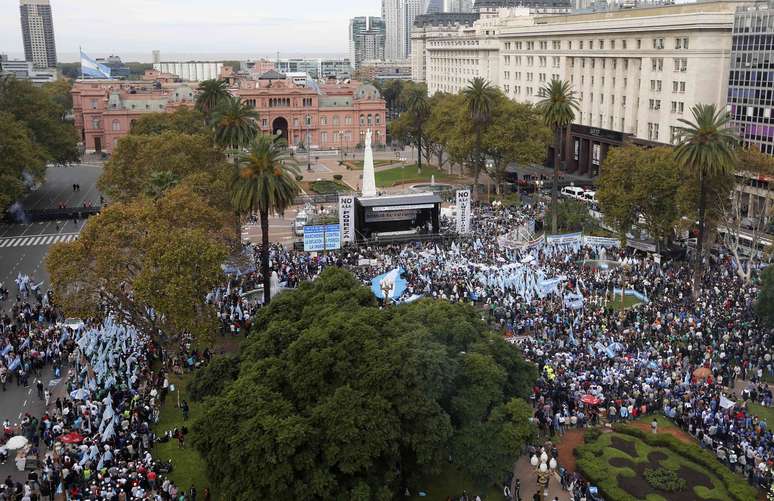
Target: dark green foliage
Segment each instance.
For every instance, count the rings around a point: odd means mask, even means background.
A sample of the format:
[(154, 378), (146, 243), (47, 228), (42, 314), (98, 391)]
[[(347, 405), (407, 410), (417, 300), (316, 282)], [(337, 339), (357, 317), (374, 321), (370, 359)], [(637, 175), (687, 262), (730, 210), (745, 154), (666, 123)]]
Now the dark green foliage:
[[(571, 232), (582, 231), (591, 226), (592, 220), (587, 207), (583, 202), (571, 199), (561, 199), (558, 204), (557, 218), (558, 232)], [(545, 218), (546, 222), (552, 220), (552, 212), (550, 208), (546, 211)]]
[(204, 115), (197, 111), (189, 108), (183, 107), (171, 113), (151, 113), (145, 114), (132, 125), (130, 133), (137, 135), (156, 135), (161, 134), (167, 131), (172, 131), (187, 134), (205, 134), (210, 133), (204, 123)]
[(208, 396), (220, 394), (228, 383), (232, 382), (239, 375), (239, 357), (235, 356), (225, 355), (213, 358), (209, 365), (200, 370), (196, 371), (187, 386), (190, 398), (195, 401), (199, 401)]
[(343, 270), (328, 268), (319, 279), (277, 297), (254, 317), (254, 327), (241, 352), (238, 378), (209, 401), (208, 410), (193, 426), (193, 444), (207, 461), (209, 478), (216, 482), (227, 499), (392, 499), (406, 487), (413, 488), (422, 476), (439, 472), (450, 456), (454, 465), (484, 484), (501, 479), (510, 471), (523, 443), (532, 437), (531, 408), (520, 398), (527, 397), (535, 370), (520, 358), (518, 350), (487, 330), (474, 308), (429, 300), (380, 310), (371, 292)]
[(657, 469), (646, 468), (644, 475), (649, 485), (655, 489), (657, 489), (668, 492), (677, 492), (684, 491), (687, 487), (687, 482), (683, 479), (679, 477), (675, 471), (663, 468), (655, 468)]
[(774, 325), (774, 268), (768, 266), (761, 275), (761, 283), (757, 301), (755, 307), (757, 313), (763, 322), (770, 327)]
[(584, 432), (584, 441), (586, 444), (595, 442), (598, 439), (602, 432), (600, 428), (590, 428)]

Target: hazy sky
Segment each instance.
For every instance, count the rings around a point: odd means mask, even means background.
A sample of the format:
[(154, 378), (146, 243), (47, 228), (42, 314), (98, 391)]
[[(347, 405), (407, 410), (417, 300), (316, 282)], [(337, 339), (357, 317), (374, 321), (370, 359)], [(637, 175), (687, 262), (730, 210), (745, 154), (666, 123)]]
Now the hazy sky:
[[(346, 53), (348, 49), (347, 29), (349, 17), (361, 15), (380, 15), (381, 0), (81, 0), (51, 0), (58, 54), (77, 54), (79, 45), (96, 57), (110, 54), (149, 54), (154, 48), (166, 53), (260, 54), (289, 53)], [(0, 0), (0, 51), (14, 55), (23, 54), (18, 0)]]

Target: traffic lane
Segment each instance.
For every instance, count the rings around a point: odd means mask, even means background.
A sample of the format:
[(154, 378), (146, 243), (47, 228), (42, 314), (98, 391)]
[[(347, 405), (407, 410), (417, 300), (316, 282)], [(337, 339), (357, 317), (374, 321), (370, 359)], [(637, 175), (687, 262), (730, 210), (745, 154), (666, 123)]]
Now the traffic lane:
[[(86, 201), (90, 201), (94, 206), (99, 204), (99, 193), (96, 187), (96, 183), (102, 172), (102, 168), (81, 166), (73, 166), (71, 167), (48, 167), (46, 171), (46, 180), (39, 189), (31, 193), (20, 202), (24, 209), (36, 209), (57, 208), (61, 202), (68, 207), (82, 206)], [(73, 190), (73, 184), (79, 184), (81, 188), (78, 192)]]
[(65, 220), (48, 221), (24, 224), (7, 224), (0, 227), (0, 238), (5, 237), (12, 237), (41, 235), (65, 233), (79, 233), (86, 221), (85, 217), (76, 221), (71, 219)]
[(45, 292), (50, 286), (50, 277), (45, 266), (45, 258), (48, 253), (50, 246), (9, 247), (0, 248), (0, 281), (9, 291), (9, 299), (0, 305), (3, 311), (9, 311), (15, 301), (17, 290), (14, 281), (19, 273), (28, 275), (37, 283), (44, 282), (40, 289)]

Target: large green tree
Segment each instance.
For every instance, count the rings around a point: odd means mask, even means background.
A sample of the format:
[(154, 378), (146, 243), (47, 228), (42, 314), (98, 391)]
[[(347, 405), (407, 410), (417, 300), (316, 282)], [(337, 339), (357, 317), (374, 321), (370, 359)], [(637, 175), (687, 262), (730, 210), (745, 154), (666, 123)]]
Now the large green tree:
[(736, 163), (735, 150), (737, 140), (734, 130), (729, 127), (730, 115), (723, 109), (718, 109), (715, 105), (699, 104), (691, 108), (692, 120), (684, 119), (679, 120), (683, 125), (680, 131), (679, 145), (675, 148), (675, 157), (680, 164), (697, 179), (699, 195), (698, 206), (698, 236), (694, 267), (694, 294), (698, 294), (702, 276), (702, 266), (705, 240), (707, 236), (707, 220), (706, 216), (707, 194), (710, 188), (707, 181), (716, 176), (722, 176), (732, 171)]
[(499, 193), (505, 178), (507, 167), (513, 163), (528, 164), (541, 163), (545, 157), (547, 147), (551, 140), (551, 131), (542, 122), (542, 117), (532, 105), (515, 102), (500, 94), (495, 101), (492, 112), (491, 124), (486, 130), (482, 138), (482, 148), (485, 153), (492, 161), (492, 169), (489, 174), (495, 181)]
[[(240, 352), (238, 376), (219, 393), (211, 393), (203, 416), (193, 424), (193, 445), (207, 461), (209, 478), (217, 483), (224, 497), (233, 500), (264, 499), (396, 499), (408, 488), (413, 492), (425, 486), (423, 480), (450, 462), (484, 485), (500, 480), (511, 471), (525, 441), (534, 435), (530, 408), (521, 398), (528, 396), (535, 369), (523, 361), (517, 349), (489, 331), (473, 307), (428, 300), (396, 308), (380, 309), (371, 292), (346, 271), (329, 267), (316, 281), (303, 284), (298, 290), (282, 294), (256, 316), (254, 327)], [(219, 365), (214, 368), (227, 377), (237, 372)]]
[(668, 242), (673, 234), (675, 227), (683, 214), (680, 210), (678, 196), (684, 179), (682, 167), (675, 161), (672, 148), (664, 147), (647, 149), (631, 145), (610, 150), (602, 166), (597, 196), (601, 208), (607, 222), (623, 235), (632, 230), (638, 223), (640, 216), (644, 219), (644, 227), (659, 244)]
[(165, 171), (172, 173), (178, 180), (192, 174), (202, 172), (215, 173), (220, 164), (226, 162), (222, 152), (215, 148), (210, 134), (187, 134), (168, 130), (157, 134), (131, 134), (121, 139), (111, 158), (105, 165), (97, 186), (113, 200), (128, 201), (147, 191), (154, 172)]
[(161, 332), (172, 335), (190, 331), (198, 340), (209, 341), (217, 326), (214, 309), (201, 299), (223, 280), (221, 265), (226, 256), (225, 229), (220, 213), (209, 206), (206, 200), (183, 185), (168, 190), (155, 199), (140, 197), (126, 203), (115, 202), (87, 222), (76, 241), (53, 246), (45, 260), (58, 303), (67, 315), (88, 318), (100, 315), (106, 305), (120, 317), (158, 339)]
[(554, 131), (554, 150), (552, 194), (552, 232), (557, 232), (557, 214), (559, 173), (562, 145), (562, 131), (572, 123), (579, 108), (578, 101), (568, 81), (553, 79), (539, 91), (542, 99), (536, 104), (544, 118), (545, 123)]
[(482, 142), (483, 135), (491, 122), (492, 116), (500, 91), (482, 77), (475, 77), (462, 92), (468, 114), (468, 118), (471, 122), (474, 134), (474, 156), (475, 162), (473, 167), (474, 177), (474, 183), (477, 193), (479, 177), (485, 166), (485, 155)]
[(774, 267), (769, 266), (765, 268), (761, 275), (761, 281), (760, 288), (755, 308), (758, 315), (763, 323), (770, 328), (774, 325)]
[(240, 152), (240, 162), (241, 166), (239, 174), (234, 180), (232, 190), (232, 204), (239, 213), (258, 212), (261, 226), (262, 243), (261, 248), (261, 270), (264, 288), (264, 303), (269, 304), (271, 297), (269, 259), (269, 226), (268, 219), (271, 214), (282, 214), (292, 203), (299, 190), (299, 186), (295, 178), (299, 173), (297, 167), (286, 162), (286, 149), (284, 143), (266, 135), (258, 135), (246, 152)]
[(32, 135), (25, 125), (15, 119), (12, 114), (0, 111), (0, 215), (10, 205), (24, 194), (29, 184), (42, 181), (45, 175), (46, 161), (45, 151), (32, 139)]
[(465, 165), (473, 167), (474, 163), (474, 136), (472, 124), (468, 117), (464, 96), (460, 94), (452, 94), (438, 93), (433, 96), (431, 115), (427, 125), (428, 136), (432, 142), (441, 146), (448, 156), (450, 164), (457, 164), (461, 166), (461, 175)]
[(204, 123), (204, 115), (200, 112), (194, 109), (187, 107), (182, 107), (171, 113), (165, 113), (161, 112), (144, 114), (132, 124), (130, 133), (137, 135), (156, 135), (167, 131), (171, 131), (188, 134), (207, 134), (209, 130)]
[(78, 135), (73, 125), (63, 119), (67, 111), (61, 98), (61, 92), (51, 92), (35, 87), (29, 82), (16, 79), (12, 77), (0, 77), (0, 111), (11, 114), (14, 118), (28, 129), (34, 142), (42, 149), (48, 162), (59, 164), (65, 164), (77, 161), (80, 157), (78, 149)]
[(423, 151), (423, 140), (426, 134), (425, 126), (430, 116), (431, 110), (426, 87), (422, 84), (421, 86), (413, 87), (405, 98), (406, 109), (403, 113), (408, 121), (408, 136), (415, 145), (417, 149), (417, 166), (418, 172), (421, 171)]

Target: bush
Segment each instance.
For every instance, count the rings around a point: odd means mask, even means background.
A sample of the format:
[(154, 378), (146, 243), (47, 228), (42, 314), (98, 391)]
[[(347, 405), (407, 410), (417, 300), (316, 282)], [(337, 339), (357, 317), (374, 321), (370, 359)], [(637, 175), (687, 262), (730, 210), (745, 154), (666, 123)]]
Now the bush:
[(226, 355), (213, 358), (207, 366), (194, 372), (193, 376), (187, 386), (188, 391), (190, 396), (193, 401), (199, 401), (208, 396), (220, 394), (227, 384), (235, 380), (239, 373), (239, 357)]
[(297, 182), (301, 182), (303, 179), (303, 175), (297, 174), (295, 177), (295, 179)]
[(337, 181), (341, 181), (343, 179), (343, 175), (339, 174), (336, 174), (332, 177)]
[(596, 441), (600, 436), (602, 432), (600, 428), (589, 428), (584, 434), (584, 442), (588, 444)]
[(652, 469), (650, 468), (646, 468), (644, 474), (645, 478), (650, 486), (656, 489), (668, 492), (679, 492), (685, 490), (687, 487), (687, 482), (683, 479), (678, 477), (677, 473), (671, 470), (663, 468)]

